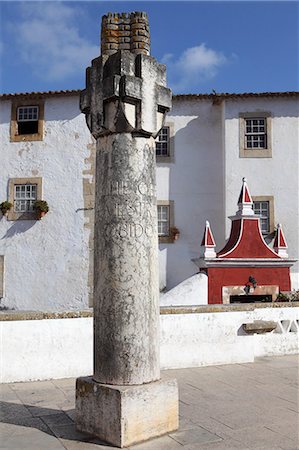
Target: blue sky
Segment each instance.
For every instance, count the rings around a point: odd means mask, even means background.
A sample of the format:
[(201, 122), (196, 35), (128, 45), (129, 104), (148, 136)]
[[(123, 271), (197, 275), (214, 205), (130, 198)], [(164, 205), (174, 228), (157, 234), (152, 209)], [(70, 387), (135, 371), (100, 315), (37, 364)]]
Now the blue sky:
[(0, 19), (1, 23), (0, 46), (1, 69), (0, 92), (25, 92), (84, 88), (85, 81), (85, 69), (93, 58), (99, 55), (101, 16), (108, 12), (146, 11), (149, 15), (151, 35), (151, 54), (160, 61), (167, 64), (168, 82), (174, 93), (211, 93), (213, 89), (218, 92), (253, 92), (298, 90), (298, 13), (299, 3), (295, 1), (255, 1), (207, 2), (164, 1), (107, 2), (97, 1), (38, 2), (0, 1)]

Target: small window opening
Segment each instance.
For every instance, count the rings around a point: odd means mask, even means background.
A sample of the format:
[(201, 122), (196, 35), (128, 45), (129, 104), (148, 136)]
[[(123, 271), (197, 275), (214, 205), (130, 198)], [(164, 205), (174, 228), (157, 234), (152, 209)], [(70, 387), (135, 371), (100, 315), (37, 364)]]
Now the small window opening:
[(159, 133), (156, 140), (156, 156), (168, 156), (169, 154), (169, 127), (163, 127)]
[(230, 303), (255, 303), (268, 302), (272, 302), (272, 295), (233, 295), (235, 296), (230, 296)]
[(34, 211), (34, 204), (37, 199), (37, 184), (23, 184), (21, 185), (15, 185), (14, 190), (14, 211), (19, 213), (32, 212)]
[(158, 205), (157, 209), (158, 211), (158, 235), (161, 236), (169, 236), (169, 206), (167, 205)]
[(21, 135), (34, 134), (38, 133), (38, 106), (27, 106), (25, 107), (18, 107), (17, 110), (17, 116), (18, 134)]

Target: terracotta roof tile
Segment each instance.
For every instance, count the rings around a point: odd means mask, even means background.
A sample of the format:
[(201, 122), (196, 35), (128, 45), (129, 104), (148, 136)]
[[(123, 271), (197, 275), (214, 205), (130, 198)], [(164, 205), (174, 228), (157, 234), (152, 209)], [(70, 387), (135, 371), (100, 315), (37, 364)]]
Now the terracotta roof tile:
[[(227, 99), (236, 99), (252, 97), (297, 97), (299, 94), (299, 92), (295, 91), (290, 91), (288, 92), (272, 92), (250, 93), (228, 93), (194, 94), (178, 94), (173, 96), (176, 100), (195, 99), (204, 99), (217, 100), (219, 101)], [(54, 91), (36, 92), (14, 93), (4, 93), (0, 94), (0, 99), (5, 100), (18, 97), (35, 97), (66, 96), (79, 95), (82, 90), (78, 89), (76, 90), (66, 90)]]

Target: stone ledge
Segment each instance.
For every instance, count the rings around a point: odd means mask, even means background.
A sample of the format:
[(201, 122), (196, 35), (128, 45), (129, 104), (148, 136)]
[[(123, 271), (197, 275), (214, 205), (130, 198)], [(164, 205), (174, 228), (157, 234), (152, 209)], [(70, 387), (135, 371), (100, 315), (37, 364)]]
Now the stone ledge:
[(270, 308), (278, 308), (295, 307), (299, 307), (299, 302), (271, 302), (267, 303), (237, 304), (221, 304), (193, 306), (165, 306), (160, 308), (160, 315), (171, 314), (191, 314), (208, 313), (229, 312), (250, 311), (254, 311), (255, 309)]
[(277, 325), (277, 322), (271, 321), (255, 320), (254, 322), (248, 323), (244, 323), (242, 326), (244, 331), (248, 334), (262, 334), (271, 332), (276, 329)]
[(93, 317), (93, 309), (91, 308), (88, 310), (68, 311), (54, 312), (48, 311), (50, 312), (34, 311), (20, 311), (16, 310), (12, 311), (0, 311), (0, 321), (13, 321), (34, 320), (53, 319), (76, 318)]
[[(221, 304), (193, 306), (186, 306), (160, 307), (160, 315), (175, 314), (190, 314), (213, 313), (223, 312), (254, 311), (255, 309), (268, 308), (274, 308), (299, 307), (299, 302), (273, 302), (271, 303), (237, 304), (233, 304), (225, 305)], [(33, 311), (20, 311), (16, 310), (12, 311), (0, 311), (0, 321), (12, 321), (33, 320), (56, 319), (81, 318), (93, 317), (93, 309), (91, 308), (86, 310), (62, 311), (51, 312)]]

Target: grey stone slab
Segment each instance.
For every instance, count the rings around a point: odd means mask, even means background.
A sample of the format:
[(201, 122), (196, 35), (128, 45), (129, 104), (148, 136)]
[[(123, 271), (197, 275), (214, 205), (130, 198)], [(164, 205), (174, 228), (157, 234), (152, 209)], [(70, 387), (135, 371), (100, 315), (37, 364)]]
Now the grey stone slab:
[(76, 410), (73, 408), (74, 409), (66, 410), (65, 409), (65, 413), (74, 421), (75, 421), (76, 414)]
[(59, 409), (65, 412), (66, 412), (75, 408), (75, 398), (74, 401), (69, 401), (67, 400), (61, 403), (58, 403), (58, 405)]
[(20, 403), (20, 400), (15, 392), (8, 386), (10, 385), (0, 385), (0, 401), (5, 401), (9, 402), (12, 401), (16, 403)]
[(190, 444), (197, 444), (199, 445), (203, 443), (222, 441), (222, 438), (214, 434), (199, 426), (183, 431), (178, 431), (169, 435), (171, 437), (180, 444), (184, 446)]
[(19, 426), (11, 425), (11, 435), (1, 439), (0, 448), (2, 450), (60, 450), (64, 449), (63, 445), (53, 436), (43, 432), (34, 428), (23, 427)]
[[(191, 444), (183, 447), (182, 450), (249, 450), (249, 447), (244, 444), (242, 444), (238, 441), (231, 439), (227, 440), (223, 440), (218, 442), (209, 443), (205, 444), (201, 444), (200, 447), (196, 444)], [(267, 450), (272, 450), (272, 448), (268, 448)]]
[(206, 415), (204, 415), (200, 417), (195, 417), (194, 420), (196, 423), (198, 425), (210, 432), (224, 439), (230, 439), (232, 435), (234, 430), (230, 427)]
[(45, 407), (55, 409), (59, 409), (57, 405), (57, 403), (61, 402), (64, 398), (62, 394), (58, 395), (54, 395), (53, 392), (51, 392), (47, 391), (47, 392), (41, 394), (31, 393), (32, 392), (24, 393), (19, 393), (17, 394), (23, 403), (27, 405)]
[(74, 422), (72, 420), (66, 413), (62, 412), (58, 414), (56, 414), (46, 415), (42, 417), (43, 421), (51, 428), (53, 426), (59, 426), (70, 425)]
[[(277, 387), (288, 393), (288, 387), (292, 386), (290, 377), (284, 377), (288, 366), (279, 361), (276, 368), (274, 362), (270, 368), (271, 361), (277, 358), (273, 358), (266, 361), (261, 360), (249, 365), (251, 375), (249, 384), (244, 372), (242, 381), (240, 375), (235, 385), (221, 382), (229, 376), (234, 377), (234, 365), (221, 370), (218, 366), (167, 371), (168, 376), (175, 376), (179, 379), (180, 391), (192, 404), (180, 403), (180, 427), (179, 432), (191, 430), (199, 426), (222, 439), (222, 441), (197, 444), (190, 442), (184, 446), (170, 437), (166, 436), (131, 447), (132, 450), (174, 450), (178, 449), (197, 450), (249, 450), (298, 450), (299, 446), (297, 440), (298, 404), (276, 397)], [(5, 401), (6, 423), (0, 424), (1, 450), (19, 449), (48, 450), (38, 439), (55, 432), (58, 449), (60, 444), (68, 450), (107, 450), (113, 448), (84, 434), (78, 432), (73, 425), (51, 425), (51, 431), (42, 419), (46, 416), (65, 414), (73, 421), (75, 412), (73, 408), (63, 410), (70, 402), (65, 395), (75, 395), (74, 379), (65, 379), (54, 393), (58, 393), (55, 404), (50, 396), (53, 390), (44, 385), (42, 390), (36, 387), (40, 382), (17, 384), (18, 388), (22, 384), (22, 397), (29, 399), (35, 398), (35, 405), (22, 405), (17, 392), (8, 385), (2, 385), (2, 393), (13, 400)], [(286, 357), (292, 368), (298, 363), (298, 356)], [(36, 392), (47, 392), (44, 398), (40, 395), (36, 404)], [(253, 382), (255, 373), (265, 382)], [(29, 434), (41, 433), (33, 442)], [(227, 415), (232, 422), (222, 423)], [(192, 402), (192, 397), (196, 397), (196, 401)], [(44, 439), (51, 449), (49, 441)], [(242, 422), (237, 423), (241, 416)], [(14, 401), (15, 395), (19, 400)], [(35, 447), (29, 445), (40, 445)]]
[(298, 448), (299, 446), (299, 416), (294, 420), (289, 420), (282, 414), (281, 416), (271, 420), (267, 425), (267, 429), (268, 428), (274, 432), (293, 440), (298, 443)]
[(15, 391), (31, 391), (33, 392), (37, 390), (49, 389), (53, 388), (53, 384), (52, 384), (51, 380), (46, 380), (44, 381), (37, 381), (25, 382), (11, 383), (10, 382), (9, 387)]
[(268, 419), (266, 415), (262, 413), (260, 409), (256, 407), (250, 407), (246, 408), (244, 405), (240, 405), (233, 413), (227, 414), (223, 413), (219, 413), (219, 411), (215, 411), (211, 417), (215, 420), (233, 429), (239, 430), (243, 428), (265, 425), (268, 423)]
[(199, 425), (193, 422), (193, 421), (182, 416), (180, 416), (179, 419), (179, 427), (178, 431), (182, 431), (189, 430), (198, 426)]
[(59, 379), (51, 380), (51, 383), (55, 386), (61, 388), (68, 387), (66, 388), (71, 388), (75, 389), (76, 382), (76, 378), (61, 378), (63, 379)]
[(60, 439), (65, 439), (83, 442), (89, 441), (94, 437), (86, 433), (83, 433), (77, 430), (75, 425), (76, 424), (73, 423), (66, 425), (50, 425), (51, 430), (56, 437)]
[(7, 402), (0, 402), (0, 420), (4, 422), (8, 420), (9, 421), (14, 419), (15, 418), (33, 417), (29, 411), (23, 404), (19, 404)]
[(8, 421), (4, 422), (11, 425), (9, 426), (15, 426), (18, 428), (14, 428), (14, 433), (18, 434), (23, 427), (27, 427), (28, 429), (32, 428), (33, 429), (39, 430), (46, 433), (53, 435), (53, 434), (47, 424), (43, 422), (40, 418), (34, 417), (18, 417), (20, 416), (12, 418)]
[(41, 417), (51, 415), (56, 415), (59, 411), (60, 410), (49, 408), (43, 408), (38, 406), (26, 405), (26, 407), (33, 417)]
[(60, 439), (60, 441), (66, 450), (112, 450), (114, 447), (109, 446), (105, 444), (97, 442), (81, 442), (65, 439)]
[(142, 443), (132, 446), (129, 447), (129, 450), (183, 450), (183, 448), (181, 444), (180, 444), (169, 436), (164, 436), (159, 438), (158, 438)]
[(262, 447), (268, 445), (269, 450), (273, 447), (281, 447), (285, 450), (291, 450), (294, 446), (298, 446), (299, 442), (295, 442), (295, 441), (279, 434), (273, 431), (266, 427), (258, 426), (253, 426), (255, 427), (250, 427), (236, 430), (233, 434), (233, 438), (243, 444), (244, 444), (250, 448)]

